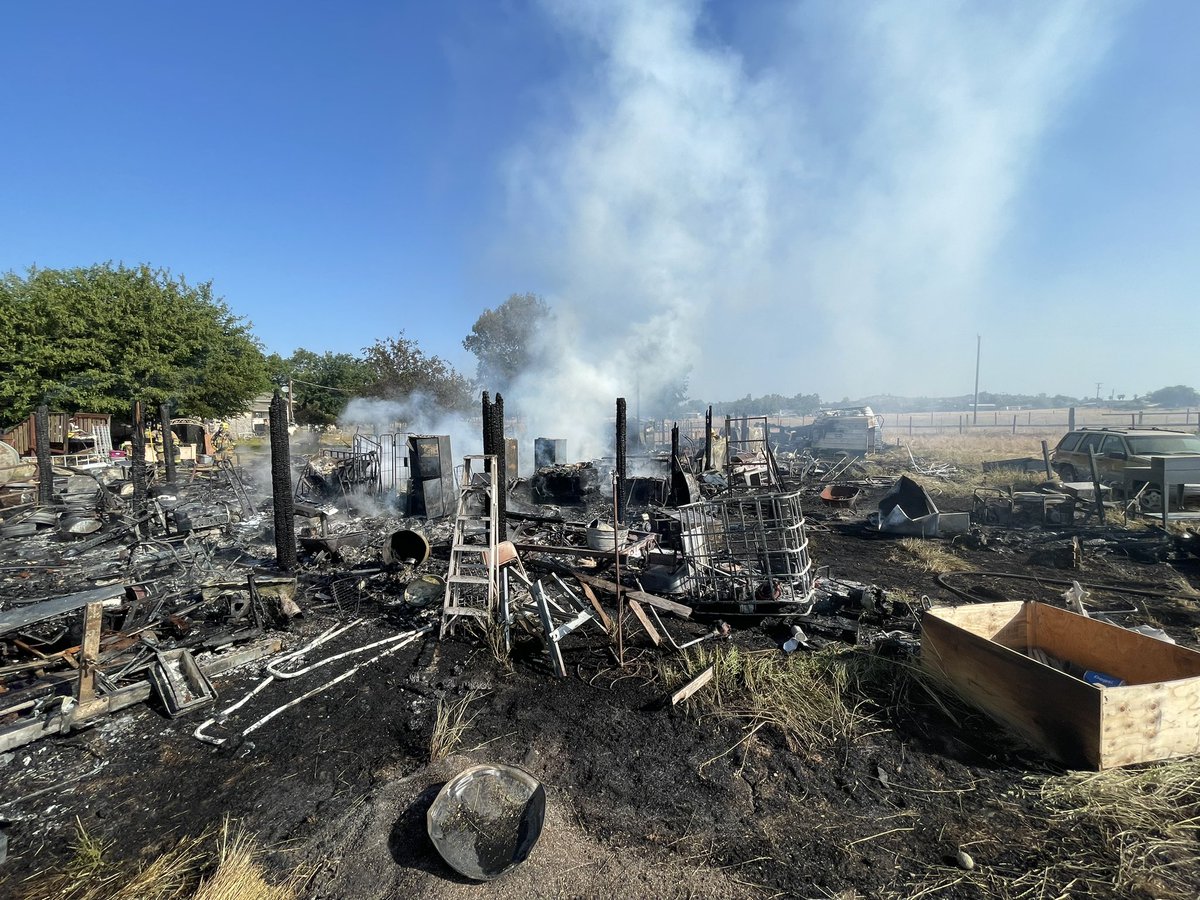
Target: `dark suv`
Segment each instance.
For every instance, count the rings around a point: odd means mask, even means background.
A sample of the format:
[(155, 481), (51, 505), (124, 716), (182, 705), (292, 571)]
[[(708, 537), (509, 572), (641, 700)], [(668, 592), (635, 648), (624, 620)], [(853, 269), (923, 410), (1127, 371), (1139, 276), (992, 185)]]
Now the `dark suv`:
[[(1102, 482), (1124, 486), (1124, 472), (1127, 467), (1149, 467), (1151, 456), (1200, 454), (1200, 437), (1193, 433), (1150, 428), (1118, 427), (1083, 427), (1064, 435), (1052, 453), (1052, 466), (1065, 482), (1091, 480), (1089, 450), (1096, 452), (1098, 471)], [(1162, 496), (1155, 486), (1142, 494), (1142, 503), (1148, 509), (1158, 508)], [(1200, 496), (1200, 485), (1185, 485), (1185, 497)]]

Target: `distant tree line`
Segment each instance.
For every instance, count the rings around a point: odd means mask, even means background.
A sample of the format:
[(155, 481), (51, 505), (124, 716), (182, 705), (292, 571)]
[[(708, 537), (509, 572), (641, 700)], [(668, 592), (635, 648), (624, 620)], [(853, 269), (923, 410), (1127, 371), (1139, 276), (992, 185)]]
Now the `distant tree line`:
[(755, 397), (749, 394), (738, 400), (704, 402), (693, 401), (691, 405), (695, 407), (695, 411), (703, 410), (711, 404), (714, 417), (750, 415), (811, 415), (821, 408), (821, 398), (816, 394), (798, 394), (791, 396), (772, 393)]
[[(60, 410), (125, 413), (135, 397), (153, 405), (168, 403), (176, 415), (224, 417), (246, 409), (253, 397), (275, 385), (291, 383), (295, 416), (302, 424), (333, 424), (352, 396), (403, 400), (417, 394), (444, 410), (474, 410), (480, 388), (507, 391), (527, 372), (547, 366), (537, 336), (552, 326), (553, 311), (542, 298), (532, 293), (516, 294), (480, 314), (462, 343), (477, 359), (473, 380), (404, 334), (379, 339), (356, 355), (298, 348), (289, 356), (265, 355), (248, 322), (234, 313), (208, 282), (193, 285), (164, 269), (108, 263), (60, 270), (31, 267), (25, 275), (6, 273), (0, 283), (0, 425), (22, 420), (41, 402)], [(677, 418), (704, 409), (704, 402), (688, 398), (688, 374), (654, 372), (653, 377), (637, 378), (635, 406), (646, 419)], [(712, 402), (714, 415), (813, 414), (823, 406), (818, 394), (771, 394)], [(909, 398), (881, 395), (835, 404), (841, 406), (871, 405), (877, 412), (967, 409), (973, 397)], [(1000, 407), (1051, 408), (1085, 403), (1075, 397), (982, 392), (979, 403)], [(1200, 394), (1190, 386), (1174, 385), (1150, 392), (1135, 402), (1179, 407), (1200, 406)], [(656, 360), (663, 355), (649, 338), (633, 354), (636, 359)]]

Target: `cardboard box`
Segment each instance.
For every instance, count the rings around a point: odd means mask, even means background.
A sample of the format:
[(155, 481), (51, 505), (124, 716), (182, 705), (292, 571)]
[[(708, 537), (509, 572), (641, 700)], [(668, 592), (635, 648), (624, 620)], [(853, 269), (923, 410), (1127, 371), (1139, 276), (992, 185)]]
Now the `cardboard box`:
[[(1008, 602), (929, 610), (922, 619), (922, 663), (930, 672), (943, 677), (961, 696), (1047, 754), (1069, 766), (1097, 770), (1200, 753), (1200, 653), (1065, 610), (1033, 602)], [(1072, 664), (1076, 671), (1100, 672), (1124, 681), (1124, 686), (1100, 687), (1025, 655), (1034, 648)]]

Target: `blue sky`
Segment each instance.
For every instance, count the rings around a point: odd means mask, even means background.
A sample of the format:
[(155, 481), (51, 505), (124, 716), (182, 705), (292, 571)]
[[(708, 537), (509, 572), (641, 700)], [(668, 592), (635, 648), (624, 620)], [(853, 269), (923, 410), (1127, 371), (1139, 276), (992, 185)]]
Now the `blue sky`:
[(7, 127), (0, 154), (0, 270), (121, 260), (167, 267), (195, 281), (210, 280), (270, 350), (353, 351), (400, 330), (469, 371), (460, 342), (478, 313), (514, 292), (542, 292), (559, 312), (556, 340), (569, 360), (530, 395), (577, 391), (606, 397), (690, 366), (694, 394), (708, 399), (814, 390), (832, 399), (869, 393), (963, 393), (972, 386), (975, 333), (984, 334), (984, 389), (1085, 395), (1096, 383), (1130, 394), (1177, 382), (1200, 385), (1195, 347), (1200, 276), (1200, 3), (1080, 3), (592, 2), (292, 3), (6, 3), (1, 11), (0, 108)]

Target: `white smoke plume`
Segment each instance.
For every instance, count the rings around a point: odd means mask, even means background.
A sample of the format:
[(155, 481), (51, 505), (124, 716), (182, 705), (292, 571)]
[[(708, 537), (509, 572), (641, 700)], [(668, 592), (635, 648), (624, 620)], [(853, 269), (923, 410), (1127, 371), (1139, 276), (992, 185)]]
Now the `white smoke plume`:
[(1009, 228), (1012, 203), (1048, 129), (1105, 52), (1116, 14), (1080, 0), (991, 4), (921, 2), (750, 4), (735, 6), (736, 23), (718, 29), (707, 6), (692, 0), (549, 0), (546, 6), (580, 63), (557, 84), (544, 121), (506, 161), (509, 236), (499, 248), (519, 280), (547, 294), (557, 310), (556, 327), (544, 337), (557, 363), (524, 379), (512, 390), (535, 436), (567, 437), (581, 456), (607, 447), (614, 397), (644, 392), (691, 366), (691, 396), (728, 400), (747, 393), (816, 391), (831, 399), (886, 390), (913, 393), (946, 389), (945, 363), (937, 360), (947, 342), (973, 349), (977, 308), (996, 299), (988, 287), (995, 249)]
[(354, 398), (347, 405), (338, 418), (339, 429), (351, 434), (360, 431), (367, 434), (412, 434), (449, 435), (455, 464), (460, 464), (463, 456), (482, 453), (482, 433), (480, 421), (455, 411), (446, 411), (431, 398), (417, 392), (401, 400), (370, 398)]

